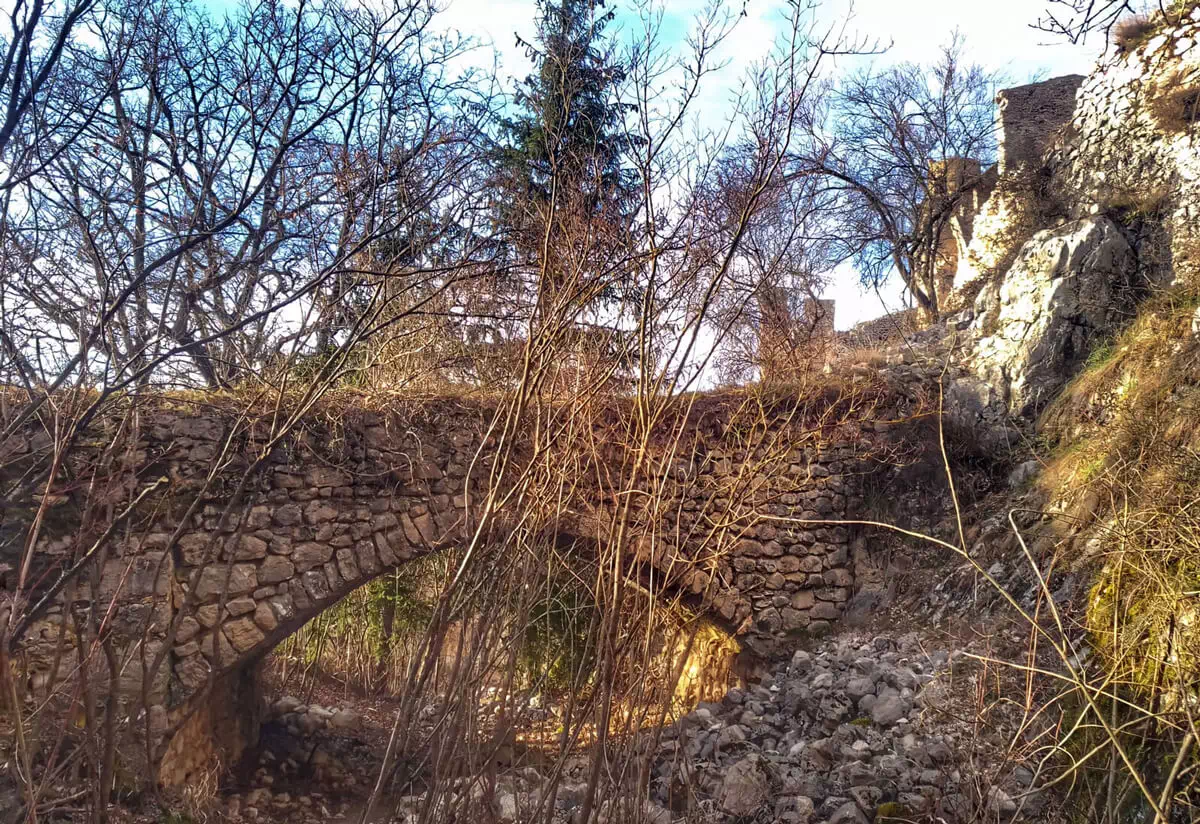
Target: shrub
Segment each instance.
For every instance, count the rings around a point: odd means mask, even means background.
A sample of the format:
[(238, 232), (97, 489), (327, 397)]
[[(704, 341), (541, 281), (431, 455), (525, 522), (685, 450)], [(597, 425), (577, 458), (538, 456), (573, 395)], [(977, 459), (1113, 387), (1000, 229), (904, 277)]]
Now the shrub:
[(1114, 25), (1112, 33), (1113, 41), (1117, 48), (1123, 52), (1131, 51), (1149, 40), (1159, 28), (1159, 21), (1147, 14), (1137, 14), (1119, 21)]
[[(1164, 811), (1156, 820), (1167, 822), (1199, 820), (1192, 776), (1200, 769), (1200, 758), (1190, 748), (1198, 730), (1192, 712), (1200, 679), (1200, 635), (1193, 630), (1197, 617), (1196, 593), (1200, 591), (1200, 521), (1195, 491), (1200, 480), (1200, 438), (1194, 425), (1200, 406), (1200, 344), (1188, 333), (1200, 294), (1185, 286), (1152, 294), (1142, 303), (1137, 319), (1110, 345), (1098, 346), (1087, 368), (1042, 417), (1040, 433), (1057, 439), (1062, 451), (1052, 462), (1059, 497), (1072, 503), (1071, 511), (1091, 524), (1086, 541), (1074, 540), (1088, 551), (1072, 563), (1099, 565), (1080, 620), (1096, 659), (1072, 692), (1083, 699), (1075, 719), (1065, 723), (1057, 745), (1074, 760), (1071, 771), (1079, 780), (1078, 795), (1089, 807), (1095, 799), (1112, 813), (1108, 821), (1152, 820), (1147, 803), (1157, 803)], [(1113, 780), (1102, 770), (1082, 766), (1101, 752), (1115, 764), (1119, 754), (1129, 768)], [(1135, 774), (1145, 787), (1134, 790), (1130, 782)]]
[(1184, 72), (1177, 70), (1156, 84), (1151, 90), (1148, 106), (1151, 114), (1158, 126), (1167, 132), (1178, 132), (1185, 131), (1200, 119), (1200, 78), (1189, 77)]

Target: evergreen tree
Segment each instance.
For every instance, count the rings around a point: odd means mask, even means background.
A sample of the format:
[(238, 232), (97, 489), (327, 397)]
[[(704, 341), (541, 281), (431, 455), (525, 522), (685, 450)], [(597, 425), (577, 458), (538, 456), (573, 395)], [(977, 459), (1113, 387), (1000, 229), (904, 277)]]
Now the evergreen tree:
[(501, 121), (496, 149), (498, 213), (511, 232), (510, 244), (526, 262), (536, 258), (547, 221), (558, 222), (566, 216), (617, 224), (628, 221), (637, 208), (636, 186), (623, 159), (635, 142), (623, 133), (622, 120), (629, 107), (616, 101), (615, 92), (626, 76), (624, 68), (613, 60), (604, 32), (615, 16), (602, 0), (539, 0), (535, 42), (519, 41), (539, 68), (525, 80), (515, 99), (518, 113)]

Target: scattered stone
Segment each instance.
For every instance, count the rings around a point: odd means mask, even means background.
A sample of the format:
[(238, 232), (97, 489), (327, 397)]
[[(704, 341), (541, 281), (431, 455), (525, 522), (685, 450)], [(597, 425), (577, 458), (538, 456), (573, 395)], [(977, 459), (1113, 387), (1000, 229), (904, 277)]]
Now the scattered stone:
[(757, 755), (751, 755), (736, 763), (726, 771), (721, 789), (721, 809), (733, 816), (749, 816), (755, 814), (767, 801), (770, 788)]
[(329, 718), (329, 725), (334, 728), (344, 730), (353, 729), (358, 725), (359, 721), (358, 716), (350, 710), (343, 709), (336, 712)]

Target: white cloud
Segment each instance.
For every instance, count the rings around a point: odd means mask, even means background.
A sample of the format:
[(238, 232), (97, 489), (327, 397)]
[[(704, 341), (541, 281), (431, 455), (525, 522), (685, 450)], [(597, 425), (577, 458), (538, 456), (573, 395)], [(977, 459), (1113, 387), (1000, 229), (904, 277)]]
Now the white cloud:
[(956, 29), (965, 35), (969, 58), (991, 69), (1006, 70), (1018, 84), (1040, 72), (1052, 76), (1074, 73), (1087, 73), (1095, 62), (1100, 47), (1093, 45), (1075, 46), (1034, 28), (1034, 24), (1044, 15), (1048, 6), (1047, 0), (1008, 0), (1004, 3), (991, 3), (974, 0), (836, 0), (828, 5), (830, 15), (839, 16), (852, 9), (853, 29), (892, 47), (882, 60), (925, 62), (936, 56), (939, 46), (947, 41), (949, 34)]
[[(878, 57), (843, 59), (842, 67), (860, 65), (864, 60), (931, 62), (956, 29), (965, 37), (968, 58), (988, 68), (1005, 72), (1016, 86), (1035, 77), (1089, 72), (1099, 54), (1098, 45), (1074, 46), (1035, 29), (1033, 24), (1046, 12), (1047, 0), (1008, 0), (1003, 4), (968, 0), (825, 0), (818, 9), (818, 23), (830, 27), (852, 14), (847, 32), (891, 47)], [(530, 61), (515, 41), (515, 34), (532, 37), (536, 10), (535, 0), (449, 0), (441, 22), (494, 47), (499, 56), (502, 80), (522, 79), (531, 69)], [(784, 0), (745, 0), (745, 12), (719, 54), (730, 63), (700, 101), (705, 125), (715, 128), (729, 115), (729, 102), (747, 67), (768, 53), (786, 21)], [(900, 284), (889, 284), (881, 293), (861, 289), (851, 266), (839, 267), (825, 295), (837, 301), (837, 327), (844, 328), (902, 306)], [(666, 0), (666, 30), (681, 36), (709, 0)], [(618, 25), (633, 25), (636, 21), (621, 18), (622, 4), (617, 3)]]

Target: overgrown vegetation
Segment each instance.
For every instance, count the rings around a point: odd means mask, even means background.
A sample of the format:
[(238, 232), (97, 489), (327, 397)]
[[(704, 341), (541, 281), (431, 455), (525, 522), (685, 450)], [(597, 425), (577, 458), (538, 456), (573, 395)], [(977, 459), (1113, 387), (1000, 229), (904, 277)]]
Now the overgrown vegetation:
[[(1192, 329), (1200, 297), (1193, 288), (1179, 287), (1147, 298), (1133, 324), (1098, 355), (1043, 417), (1041, 430), (1057, 454), (1046, 477), (1055, 497), (1069, 502), (1068, 515), (1085, 528), (1076, 544), (1096, 573), (1083, 622), (1102, 663), (1083, 688), (1093, 691), (1111, 731), (1102, 734), (1093, 715), (1084, 710), (1075, 733), (1090, 745), (1073, 749), (1082, 760), (1076, 768), (1082, 794), (1096, 800), (1092, 813), (1114, 821), (1132, 821), (1149, 814), (1157, 821), (1189, 820), (1200, 808), (1200, 756), (1195, 748), (1198, 729), (1194, 707), (1200, 691), (1200, 635), (1192, 629), (1200, 614), (1200, 518), (1195, 491), (1200, 480), (1200, 436), (1194, 422), (1200, 418), (1200, 343)], [(1125, 751), (1151, 793), (1137, 787), (1133, 771), (1115, 767), (1118, 751)]]
[(1130, 51), (1145, 42), (1167, 26), (1179, 23), (1200, 5), (1196, 0), (1047, 0), (1045, 12), (1037, 23), (1038, 28), (1074, 43), (1084, 43), (1090, 36), (1102, 39), (1124, 51)]
[[(387, 693), (396, 703), (390, 736), (362, 816), (419, 786), (423, 822), (475, 820), (471, 788), (495, 789), (497, 757), (522, 729), (535, 731), (553, 789), (572, 765), (581, 822), (644, 819), (650, 748), (675, 712), (728, 687), (737, 646), (726, 632), (758, 617), (749, 598), (727, 598), (734, 551), (751, 522), (830, 522), (790, 516), (806, 482), (803, 452), (845, 427), (882, 464), (905, 462), (910, 443), (876, 446), (872, 434), (915, 417), (934, 426), (931, 400), (918, 388), (884, 411), (888, 388), (862, 374), (825, 376), (832, 324), (815, 301), (830, 272), (853, 258), (875, 286), (894, 269), (926, 313), (939, 314), (939, 244), (994, 148), (994, 76), (969, 62), (957, 39), (934, 66), (901, 66), (835, 77), (832, 58), (871, 50), (818, 20), (816, 1), (783, 3), (777, 39), (740, 81), (721, 127), (692, 129), (743, 9), (709, 4), (679, 42), (664, 43), (661, 6), (637, 0), (624, 29), (603, 2), (539, 2), (526, 49), (536, 71), (509, 97), (500, 78), (464, 60), (473, 45), (439, 27), (437, 2), (242, 3), (218, 13), (182, 0), (52, 0), (13, 7), (0, 83), (0, 612), (0, 688), (5, 733), (0, 813), (33, 824), (68, 809), (96, 824), (120, 818), (126, 802), (166, 821), (201, 820), (227, 765), (218, 754), (187, 777), (182, 813), (163, 812), (156, 770), (187, 744), (188, 723), (277, 643), (273, 666), (287, 688), (308, 695), (324, 677), (346, 692)], [(1109, 666), (1096, 682), (1073, 682), (1083, 729), (1103, 728), (1111, 747), (1104, 809), (1123, 810), (1137, 792), (1163, 822), (1189, 813), (1196, 781), (1196, 516), (1198, 347), (1188, 331), (1198, 300), (1183, 290), (1155, 297), (1129, 332), (1089, 359), (1088, 369), (1043, 423), (1087, 518), (1103, 513), (1088, 630)], [(434, 555), (385, 572), (322, 611), (341, 590), (337, 559), (309, 566), (279, 590), (224, 583), (207, 603), (197, 594), (204, 572), (264, 558), (276, 499), (264, 479), (302, 438), (325, 470), (356, 463), (379, 470), (381, 495), (437, 496), (454, 515)], [(481, 437), (467, 464), (416, 486), (411, 462), (381, 467), (343, 419), (394, 404), (436, 416), (447, 408), (419, 391), (474, 398)], [(147, 452), (157, 414), (174, 406), (211, 412), (212, 439), (162, 426), (174, 452)], [(943, 462), (921, 467), (921, 484), (979, 456), (938, 422)], [(802, 585), (842, 590), (848, 561), (829, 569), (815, 553)], [(1160, 97), (1164, 123), (1195, 120), (1188, 90)], [(715, 373), (743, 388), (722, 396), (699, 394)], [(321, 529), (305, 508), (291, 519), (316, 544)], [(956, 543), (931, 539), (973, 563), (961, 522)], [(530, 820), (550, 817), (554, 793), (538, 795)], [(884, 356), (868, 347), (843, 356), (875, 367)], [(302, 585), (310, 609), (278, 606)], [(549, 696), (558, 714), (527, 726)], [(251, 641), (235, 650), (231, 636), (250, 623)], [(722, 616), (722, 628), (698, 616), (698, 605)], [(884, 804), (881, 817), (904, 817), (906, 807)], [(315, 484), (304, 504), (335, 494)], [(1149, 204), (1109, 203), (1129, 215)], [(972, 493), (950, 485), (955, 507)], [(789, 603), (773, 594), (762, 614)]]
[(1177, 70), (1156, 83), (1149, 98), (1149, 109), (1157, 124), (1166, 132), (1188, 132), (1200, 119), (1200, 74), (1193, 70), (1190, 74), (1181, 70)]

